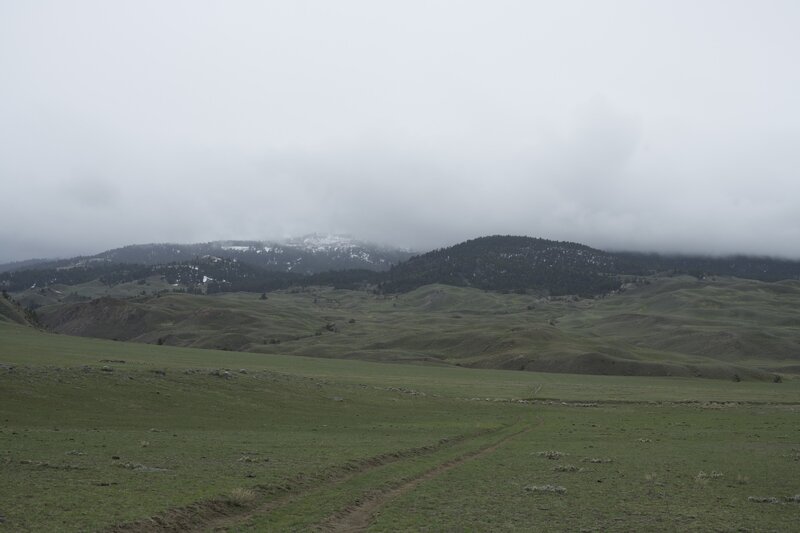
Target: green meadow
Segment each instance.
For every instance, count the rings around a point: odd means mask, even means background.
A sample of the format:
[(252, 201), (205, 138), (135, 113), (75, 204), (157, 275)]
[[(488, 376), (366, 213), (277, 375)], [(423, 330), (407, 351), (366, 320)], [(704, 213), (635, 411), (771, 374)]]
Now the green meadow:
[(800, 508), (800, 380), (787, 373), (781, 383), (672, 377), (604, 376), (475, 369), (456, 366), (399, 364), (160, 346), (57, 335), (6, 322), (0, 325), (0, 531), (144, 531), (163, 530), (296, 531), (499, 530), (506, 531), (599, 530), (793, 530)]

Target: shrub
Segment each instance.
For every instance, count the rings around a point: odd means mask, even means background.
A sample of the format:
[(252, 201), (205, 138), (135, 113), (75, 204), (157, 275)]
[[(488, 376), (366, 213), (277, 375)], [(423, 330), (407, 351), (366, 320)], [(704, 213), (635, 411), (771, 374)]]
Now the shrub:
[(566, 488), (562, 486), (551, 485), (529, 485), (525, 487), (525, 491), (530, 492), (564, 494), (568, 491)]
[(707, 473), (701, 470), (695, 477), (695, 482), (702, 485), (706, 485), (709, 481), (713, 479), (717, 479), (723, 477), (723, 474), (719, 472), (713, 471), (711, 473)]
[(548, 451), (542, 451), (537, 453), (538, 456), (546, 458), (552, 460), (557, 460), (566, 454), (558, 451), (550, 450)]
[(577, 466), (569, 464), (565, 465), (558, 465), (553, 468), (553, 471), (560, 472), (578, 472), (582, 470), (582, 469), (577, 467)]
[(247, 488), (239, 487), (232, 489), (228, 495), (227, 500), (229, 504), (239, 507), (243, 507), (253, 502), (256, 498), (256, 494), (254, 490)]
[(773, 497), (763, 497), (749, 496), (748, 501), (756, 503), (766, 503), (775, 504), (780, 503), (780, 499)]

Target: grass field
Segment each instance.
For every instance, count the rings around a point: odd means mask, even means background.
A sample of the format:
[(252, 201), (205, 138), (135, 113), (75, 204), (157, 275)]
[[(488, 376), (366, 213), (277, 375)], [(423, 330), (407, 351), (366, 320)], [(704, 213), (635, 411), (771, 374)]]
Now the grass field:
[(691, 378), (596, 376), (392, 364), (156, 346), (48, 334), (5, 322), (0, 328), (0, 531), (161, 530), (170, 529), (252, 531), (275, 530), (581, 530), (793, 530), (800, 508), (800, 381), (789, 374), (783, 383), (710, 380)]

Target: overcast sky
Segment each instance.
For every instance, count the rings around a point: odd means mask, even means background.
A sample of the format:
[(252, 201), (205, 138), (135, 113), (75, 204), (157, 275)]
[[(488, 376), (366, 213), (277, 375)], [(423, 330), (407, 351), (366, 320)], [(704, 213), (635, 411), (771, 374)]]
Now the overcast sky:
[(582, 242), (599, 248), (716, 253), (738, 252), (800, 257), (800, 1), (755, 1), (408, 1), (68, 1), (0, 0), (0, 261), (83, 254), (132, 243), (274, 238), (330, 231), (424, 250), (487, 234), (519, 234)]

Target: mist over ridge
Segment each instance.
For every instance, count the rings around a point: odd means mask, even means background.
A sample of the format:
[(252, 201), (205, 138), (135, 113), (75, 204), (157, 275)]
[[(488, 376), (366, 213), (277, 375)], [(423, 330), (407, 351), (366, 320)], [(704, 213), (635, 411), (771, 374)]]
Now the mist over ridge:
[(771, 2), (769, 7), (717, 0), (656, 5), (638, 2), (484, 3), (411, 2), (389, 7), (362, 1), (292, 4), (138, 3), (134, 8), (94, 1), (7, 3), (0, 7), (0, 170), (4, 206), (0, 213), (0, 262), (95, 253), (137, 242), (205, 242), (229, 239), (272, 240), (322, 231), (418, 250), (447, 246), (482, 235), (528, 235), (584, 243), (600, 249), (720, 255), (741, 254), (800, 258), (800, 156), (795, 148), (800, 137), (800, 78), (795, 67), (800, 41), (796, 29), (800, 8), (794, 1)]

